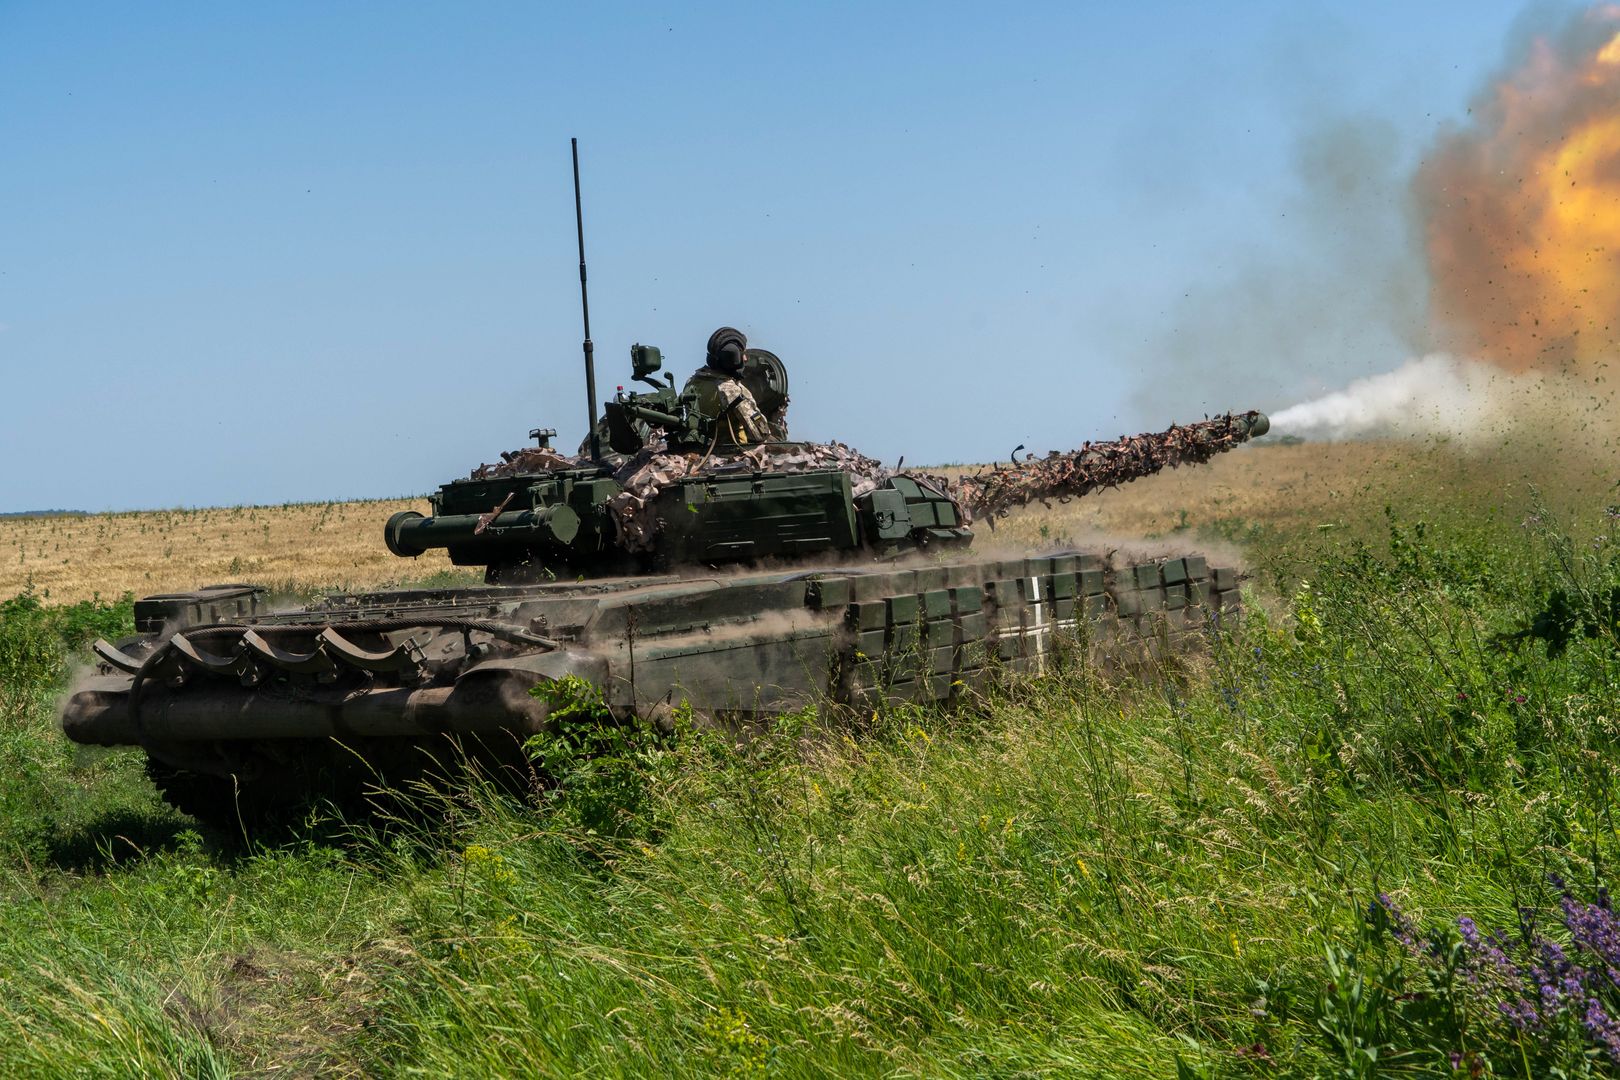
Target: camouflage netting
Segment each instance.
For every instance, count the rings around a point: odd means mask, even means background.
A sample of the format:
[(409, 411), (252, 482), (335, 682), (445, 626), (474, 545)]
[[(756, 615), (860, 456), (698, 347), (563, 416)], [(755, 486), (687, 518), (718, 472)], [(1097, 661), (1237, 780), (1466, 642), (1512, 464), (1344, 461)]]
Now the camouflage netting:
[(948, 492), (968, 514), (985, 517), (992, 525), (1012, 509), (1033, 503), (1064, 502), (1184, 464), (1200, 464), (1248, 440), (1260, 413), (1236, 413), (1186, 425), (1174, 425), (1164, 432), (1139, 434), (1105, 442), (1086, 442), (1080, 449), (1066, 453), (1054, 452), (1041, 459), (1029, 454), (1023, 462), (997, 466), (966, 476), (954, 478), (931, 476), (925, 478)]
[(570, 456), (548, 448), (531, 447), (514, 451), (502, 451), (500, 464), (482, 464), (471, 473), (471, 479), (480, 480), (507, 476), (568, 469), (579, 467), (586, 463), (584, 458)]
[(791, 472), (836, 469), (849, 473), (853, 497), (860, 497), (882, 485), (891, 474), (879, 463), (838, 442), (827, 444), (798, 443), (764, 444), (729, 452), (706, 455), (671, 452), (659, 447), (644, 448), (615, 472), (615, 480), (624, 490), (609, 501), (608, 507), (618, 527), (621, 541), (628, 550), (651, 550), (659, 523), (654, 506), (659, 491), (693, 474), (724, 476), (730, 473), (765, 471)]
[[(651, 551), (659, 523), (653, 507), (660, 490), (696, 473), (719, 476), (760, 471), (788, 472), (838, 469), (850, 474), (853, 497), (860, 497), (882, 485), (891, 475), (880, 463), (840, 443), (821, 444), (803, 443), (766, 444), (709, 454), (669, 451), (661, 442), (645, 448), (627, 459), (614, 454), (615, 481), (623, 490), (607, 504), (618, 529), (620, 542), (629, 551)], [(550, 449), (530, 448), (502, 453), (500, 463), (482, 465), (471, 474), (473, 479), (482, 479), (587, 466), (589, 458), (569, 456)]]

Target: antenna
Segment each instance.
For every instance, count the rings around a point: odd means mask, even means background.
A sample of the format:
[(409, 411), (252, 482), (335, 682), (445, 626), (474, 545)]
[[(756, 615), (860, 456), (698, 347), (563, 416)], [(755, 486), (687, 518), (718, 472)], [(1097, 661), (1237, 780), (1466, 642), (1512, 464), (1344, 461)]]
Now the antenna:
[(593, 348), (590, 330), (588, 302), (587, 275), (584, 241), (577, 138), (571, 138), (574, 189), (576, 209), (576, 225), (580, 260), (579, 265), (584, 335), (583, 346), (588, 404), (590, 457), (593, 462), (599, 462), (601, 458), (600, 440), (597, 430), (597, 413)]

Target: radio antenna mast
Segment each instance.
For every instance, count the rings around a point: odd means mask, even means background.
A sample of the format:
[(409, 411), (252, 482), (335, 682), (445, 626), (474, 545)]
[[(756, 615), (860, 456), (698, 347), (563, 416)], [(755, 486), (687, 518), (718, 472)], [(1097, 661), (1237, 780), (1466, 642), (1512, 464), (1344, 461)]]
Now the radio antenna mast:
[(586, 265), (577, 138), (571, 138), (571, 143), (579, 259), (579, 269), (584, 335), (583, 348), (588, 404), (590, 457), (593, 462), (601, 462), (600, 438), (597, 429), (597, 411), (594, 366), (594, 349), (590, 330)]

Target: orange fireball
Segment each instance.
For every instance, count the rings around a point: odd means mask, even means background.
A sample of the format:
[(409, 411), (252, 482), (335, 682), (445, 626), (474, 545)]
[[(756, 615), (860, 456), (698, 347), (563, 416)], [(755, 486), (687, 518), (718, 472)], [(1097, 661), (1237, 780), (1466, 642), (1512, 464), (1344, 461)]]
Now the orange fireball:
[(1515, 370), (1582, 370), (1595, 356), (1612, 354), (1620, 337), (1620, 10), (1610, 7), (1590, 12), (1559, 41), (1537, 40), (1520, 66), (1500, 81), (1474, 109), (1471, 126), (1445, 135), (1417, 176), (1417, 191), (1424, 210), (1431, 275), (1431, 309), (1442, 344)]

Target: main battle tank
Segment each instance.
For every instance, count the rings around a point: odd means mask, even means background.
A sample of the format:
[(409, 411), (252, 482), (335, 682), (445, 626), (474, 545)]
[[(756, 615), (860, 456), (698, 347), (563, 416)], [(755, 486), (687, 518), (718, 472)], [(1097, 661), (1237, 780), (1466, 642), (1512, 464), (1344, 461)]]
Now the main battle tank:
[[(337, 784), (405, 782), (452, 745), (485, 761), (522, 762), (521, 742), (548, 727), (550, 704), (531, 689), (575, 675), (597, 689), (613, 717), (665, 723), (677, 706), (730, 721), (820, 702), (835, 709), (891, 701), (950, 702), (1002, 672), (1039, 671), (1066, 636), (1173, 648), (1237, 606), (1237, 575), (1197, 554), (1124, 563), (1098, 551), (1056, 551), (1025, 558), (974, 557), (971, 525), (1029, 502), (1078, 497), (1182, 464), (1202, 462), (1268, 429), (1261, 413), (1234, 414), (952, 477), (893, 471), (839, 443), (739, 443), (670, 380), (658, 382), (659, 351), (636, 345), (631, 364), (647, 390), (616, 393), (580, 455), (553, 449), (550, 429), (531, 432), (537, 443), (438, 488), (429, 514), (397, 513), (385, 524), (385, 544), (403, 558), (442, 548), (456, 565), (485, 567), (484, 587), (335, 595), (310, 606), (276, 609), (259, 586), (222, 585), (138, 601), (135, 638), (93, 646), (99, 668), (64, 703), (63, 730), (79, 743), (143, 748), (154, 780), (181, 809), (231, 825)], [(741, 378), (766, 413), (786, 405), (787, 369), (773, 353), (750, 349)]]

